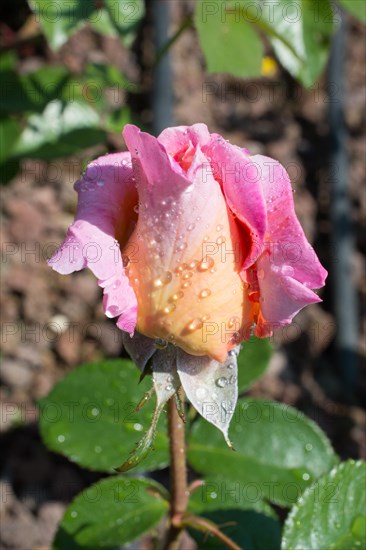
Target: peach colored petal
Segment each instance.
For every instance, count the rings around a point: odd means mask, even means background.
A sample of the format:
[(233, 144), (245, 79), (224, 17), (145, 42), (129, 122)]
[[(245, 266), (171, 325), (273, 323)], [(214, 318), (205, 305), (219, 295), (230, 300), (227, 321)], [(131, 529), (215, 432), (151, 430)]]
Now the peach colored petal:
[(127, 267), (128, 276), (136, 294), (138, 303), (137, 329), (143, 334), (152, 338), (162, 338), (175, 343), (191, 355), (207, 355), (220, 361), (226, 360), (228, 350), (237, 345), (238, 333), (250, 320), (251, 305), (246, 296), (246, 291), (240, 276), (242, 245), (240, 234), (231, 212), (227, 207), (219, 184), (207, 171), (207, 160), (198, 147), (191, 165), (185, 176), (180, 167), (171, 161), (164, 149), (153, 137), (128, 128), (127, 138), (137, 172), (140, 197), (139, 216), (137, 226), (127, 246), (136, 250)]

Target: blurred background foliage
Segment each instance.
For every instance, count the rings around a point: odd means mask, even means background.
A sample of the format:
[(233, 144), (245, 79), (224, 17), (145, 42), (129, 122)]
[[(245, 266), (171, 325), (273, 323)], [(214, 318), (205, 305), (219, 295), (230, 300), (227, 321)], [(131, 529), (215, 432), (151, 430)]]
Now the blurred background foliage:
[[(36, 70), (26, 69), (19, 75), (19, 53), (31, 49), (35, 52), (44, 46), (44, 39), (52, 52), (58, 52), (76, 32), (88, 25), (98, 35), (119, 38), (126, 47), (133, 47), (145, 16), (144, 0), (109, 0), (97, 1), (70, 0), (66, 2), (45, 0), (29, 0), (29, 9), (19, 0), (11, 4), (5, 2), (2, 9), (14, 14), (18, 26), (16, 32), (3, 22), (0, 64), (1, 92), (0, 130), (1, 140), (1, 176), (5, 183), (15, 175), (22, 158), (50, 159), (69, 156), (94, 145), (108, 144), (108, 132), (120, 132), (123, 125), (131, 120), (128, 97), (132, 94), (147, 93), (143, 75), (132, 82), (113, 65), (106, 63), (87, 63), (78, 73), (67, 68), (50, 52)], [(340, 21), (338, 5), (326, 0), (312, 0), (268, 2), (264, 5), (259, 1), (219, 1), (199, 0), (190, 14), (167, 42), (162, 51), (155, 52), (157, 61), (190, 25), (196, 28), (209, 73), (225, 73), (241, 78), (254, 78), (270, 75), (276, 71), (276, 61), (265, 53), (271, 50), (278, 63), (304, 86), (311, 87), (321, 74), (329, 57), (331, 38)], [(365, 20), (365, 4), (357, 0), (340, 0), (339, 5), (361, 20)], [(123, 98), (122, 91), (128, 92)]]

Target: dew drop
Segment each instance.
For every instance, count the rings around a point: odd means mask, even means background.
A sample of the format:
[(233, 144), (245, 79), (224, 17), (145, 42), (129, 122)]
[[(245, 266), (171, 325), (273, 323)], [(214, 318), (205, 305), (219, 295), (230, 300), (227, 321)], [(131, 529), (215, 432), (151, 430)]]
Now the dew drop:
[(188, 231), (192, 231), (195, 227), (195, 225), (196, 224), (192, 223), (188, 225), (187, 229)]
[(175, 304), (173, 303), (171, 303), (164, 307), (163, 312), (165, 314), (171, 314), (176, 308)]
[(171, 384), (167, 384), (165, 387), (165, 390), (168, 392), (172, 391), (173, 387)]
[(207, 289), (203, 289), (199, 294), (199, 297), (203, 299), (206, 298), (211, 295), (211, 290)]
[(94, 449), (95, 453), (100, 454), (102, 451), (102, 447), (98, 446), (95, 446)]
[(184, 297), (184, 292), (182, 291), (178, 291), (170, 297), (170, 301), (175, 302)]
[(214, 500), (215, 499), (216, 499), (218, 495), (217, 494), (217, 493), (213, 491), (214, 492), (211, 492), (209, 496), (210, 496), (210, 498)]
[(186, 249), (187, 247), (187, 243), (182, 243), (176, 247), (176, 251), (179, 252), (180, 252)]
[(168, 344), (169, 343), (165, 340), (160, 338), (156, 338), (154, 341), (154, 345), (157, 349), (162, 350), (167, 348)]
[(216, 230), (219, 231), (217, 232), (222, 231), (223, 227), (223, 225), (219, 224), (216, 226)]
[(305, 450), (308, 452), (309, 452), (313, 449), (313, 445), (311, 443), (307, 443), (305, 446)]
[(204, 322), (205, 322), (210, 319), (210, 315), (209, 314), (205, 314), (205, 315), (201, 317), (201, 321)]
[(186, 288), (190, 287), (192, 283), (190, 283), (192, 282), (188, 280), (186, 281), (182, 284), (182, 288), (186, 289)]
[(196, 394), (197, 398), (202, 399), (206, 396), (206, 389), (202, 387), (201, 387), (196, 390)]
[(181, 275), (187, 268), (188, 270), (188, 265), (185, 263), (178, 265), (176, 269), (175, 268), (175, 272), (179, 275)]
[(57, 437), (57, 441), (61, 443), (63, 443), (65, 441), (65, 437), (64, 435), (60, 435)]
[(192, 260), (194, 261), (190, 262), (188, 267), (191, 269), (193, 269), (197, 268), (197, 267), (199, 263), (197, 260)]
[(75, 518), (79, 515), (78, 514), (76, 511), (72, 511), (70, 515), (72, 519), (73, 518)]
[(188, 324), (187, 329), (191, 332), (202, 328), (203, 326), (203, 324), (201, 320), (199, 319), (194, 319)]
[(160, 276), (154, 280), (153, 285), (156, 288), (160, 288), (170, 283), (172, 279), (172, 275), (170, 271), (166, 271)]
[(139, 204), (135, 205), (133, 209), (135, 213), (139, 213), (139, 205), (137, 205)]
[(139, 423), (134, 423), (134, 427), (133, 425), (134, 430), (139, 432), (143, 430), (143, 426)]
[(225, 243), (226, 242), (226, 238), (223, 236), (221, 236), (217, 238), (216, 243), (216, 244), (220, 246), (221, 245)]
[(185, 273), (182, 276), (182, 278), (186, 280), (191, 278), (193, 276), (193, 272), (189, 271)]
[(240, 320), (239, 318), (234, 316), (235, 317), (231, 317), (228, 322), (228, 327), (230, 328), (234, 328), (235, 326), (240, 324)]
[(219, 377), (219, 378), (215, 380), (216, 385), (221, 388), (224, 388), (228, 383), (228, 379), (225, 377)]
[(305, 472), (302, 476), (302, 478), (304, 481), (308, 481), (310, 478), (310, 477), (309, 473)]
[(214, 261), (211, 257), (207, 257), (206, 259), (201, 261), (198, 266), (198, 270), (202, 272), (206, 271), (210, 269), (214, 266)]

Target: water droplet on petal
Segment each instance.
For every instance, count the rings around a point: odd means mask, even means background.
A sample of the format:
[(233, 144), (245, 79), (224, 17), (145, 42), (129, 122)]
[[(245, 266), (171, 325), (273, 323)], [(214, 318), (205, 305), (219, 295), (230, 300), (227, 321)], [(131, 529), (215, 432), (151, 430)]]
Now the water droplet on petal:
[(223, 225), (219, 224), (216, 226), (216, 230), (219, 231), (217, 232), (222, 231), (223, 227)]
[(175, 304), (173, 303), (171, 303), (164, 307), (163, 312), (165, 314), (169, 314), (173, 312), (176, 308)]
[(188, 324), (187, 329), (191, 332), (202, 328), (203, 326), (203, 324), (201, 320), (199, 319), (194, 319)]
[(170, 301), (171, 301), (175, 302), (184, 297), (184, 292), (182, 291), (178, 291), (170, 297)]
[(237, 317), (234, 316), (230, 318), (228, 322), (228, 326), (229, 328), (233, 328), (237, 326), (239, 327), (240, 325), (240, 319)]
[(214, 266), (214, 261), (211, 257), (207, 257), (206, 259), (201, 261), (198, 266), (198, 270), (202, 272), (206, 271), (210, 269)]
[(221, 245), (225, 243), (226, 242), (226, 238), (223, 236), (221, 236), (217, 238), (216, 243), (216, 244), (220, 246)]
[(223, 388), (228, 384), (228, 379), (225, 377), (221, 377), (217, 379), (216, 378), (215, 382), (218, 387)]
[(133, 209), (135, 213), (139, 213), (139, 205), (137, 205), (139, 204), (135, 205)]
[(176, 247), (176, 251), (179, 252), (180, 252), (186, 249), (187, 247), (187, 243), (182, 243)]
[(156, 288), (160, 288), (170, 283), (172, 279), (172, 275), (170, 271), (167, 271), (162, 274), (162, 275), (158, 277), (154, 280), (153, 285)]
[(187, 229), (188, 231), (192, 231), (195, 227), (195, 225), (196, 224), (192, 223), (188, 225)]
[(185, 273), (182, 276), (182, 278), (186, 280), (191, 278), (193, 276), (193, 272), (189, 271)]
[(211, 290), (210, 290), (206, 288), (207, 289), (203, 289), (199, 294), (199, 297), (202, 299), (206, 298), (211, 295)]

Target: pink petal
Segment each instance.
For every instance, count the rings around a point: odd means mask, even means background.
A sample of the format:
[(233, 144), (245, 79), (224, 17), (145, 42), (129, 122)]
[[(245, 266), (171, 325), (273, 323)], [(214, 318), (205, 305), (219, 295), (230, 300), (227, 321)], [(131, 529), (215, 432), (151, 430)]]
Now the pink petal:
[(158, 137), (158, 141), (163, 145), (168, 153), (173, 157), (190, 143), (195, 147), (199, 146), (201, 148), (210, 141), (210, 134), (206, 125), (201, 123), (190, 126), (182, 126), (165, 129)]
[(265, 250), (257, 262), (257, 273), (261, 299), (261, 311), (265, 321), (272, 323), (286, 324), (291, 322), (292, 318), (307, 304), (322, 301), (310, 289), (323, 287), (327, 273), (320, 263), (313, 249), (307, 240), (303, 230), (296, 216), (290, 179), (287, 173), (280, 163), (270, 158), (255, 154), (252, 158), (257, 165), (261, 175), (261, 182), (267, 207), (267, 232), (265, 242)]
[(266, 248), (270, 250), (272, 263), (278, 267), (284, 268), (291, 267), (292, 277), (309, 288), (319, 288), (324, 285), (327, 273), (320, 263), (312, 247), (307, 239), (295, 213), (291, 183), (287, 172), (280, 163), (270, 158), (255, 154), (252, 158), (257, 165), (261, 174), (261, 182), (267, 207), (267, 243)]
[(264, 253), (257, 263), (259, 277), (258, 279), (261, 298), (260, 305), (263, 321), (258, 323), (257, 332), (257, 336), (266, 336), (270, 334), (263, 334), (263, 323), (270, 326), (269, 333), (278, 326), (290, 324), (293, 318), (301, 309), (307, 305), (321, 301), (318, 295), (288, 274), (285, 268), (280, 268), (271, 262), (271, 258), (268, 254)]
[(98, 283), (104, 290), (103, 304), (107, 316), (112, 317), (119, 316), (118, 327), (133, 334), (137, 315), (137, 301), (133, 290), (124, 271), (119, 240), (126, 240), (131, 230), (133, 206), (137, 201), (137, 194), (132, 177), (131, 158), (128, 152), (101, 157), (90, 164), (82, 178), (74, 185), (79, 197), (77, 212), (74, 223), (70, 226), (63, 244), (49, 261), (49, 265), (58, 273), (67, 274), (89, 267), (98, 279)]
[(215, 179), (221, 181), (228, 206), (237, 217), (239, 224), (245, 227), (244, 236), (250, 233), (247, 253), (242, 266), (243, 270), (255, 262), (262, 250), (264, 237), (266, 230), (266, 208), (257, 167), (242, 149), (228, 143), (219, 136), (212, 134), (210, 144), (202, 149), (208, 158), (209, 158)]

